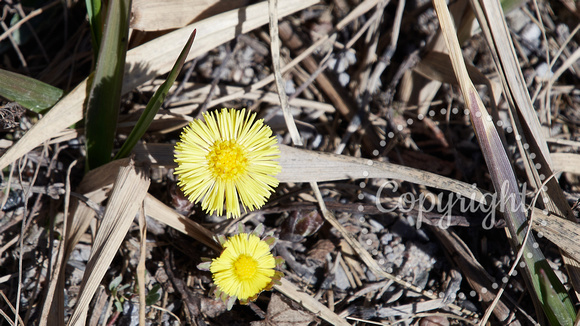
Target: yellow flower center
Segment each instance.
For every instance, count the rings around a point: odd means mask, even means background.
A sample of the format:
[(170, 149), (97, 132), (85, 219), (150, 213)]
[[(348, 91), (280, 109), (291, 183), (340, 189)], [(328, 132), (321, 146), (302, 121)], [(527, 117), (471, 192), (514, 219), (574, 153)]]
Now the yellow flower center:
[(235, 275), (236, 274), (240, 280), (248, 280), (254, 277), (257, 271), (258, 263), (253, 257), (243, 254), (234, 262)]
[(214, 177), (227, 181), (234, 180), (244, 173), (245, 173), (248, 165), (247, 153), (245, 149), (233, 140), (228, 140), (226, 141), (217, 141), (214, 143), (206, 157), (208, 161), (209, 167)]

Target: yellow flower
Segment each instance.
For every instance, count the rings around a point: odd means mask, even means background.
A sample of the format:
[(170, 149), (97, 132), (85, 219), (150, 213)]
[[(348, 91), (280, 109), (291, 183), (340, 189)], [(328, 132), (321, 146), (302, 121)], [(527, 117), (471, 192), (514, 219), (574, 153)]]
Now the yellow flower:
[(270, 248), (267, 242), (262, 240), (255, 234), (241, 233), (231, 237), (223, 244), (224, 250), (220, 256), (212, 260), (210, 267), (211, 272), (218, 291), (224, 293), (231, 298), (237, 298), (243, 303), (252, 298), (257, 296), (260, 292), (271, 287), (276, 275), (275, 267), (279, 264), (271, 253)]
[(282, 170), (276, 160), (279, 156), (276, 138), (272, 134), (270, 127), (264, 124), (262, 119), (256, 121), (256, 115), (245, 110), (223, 109), (218, 112), (207, 113), (203, 115), (205, 122), (199, 119), (191, 122), (184, 130), (175, 148), (175, 160), (178, 165), (175, 171), (179, 179), (178, 184), (191, 202), (201, 202), (201, 206), (207, 213), (223, 215), (225, 203), (227, 218), (241, 216), (240, 202), (250, 211), (262, 207), (279, 182), (274, 176)]

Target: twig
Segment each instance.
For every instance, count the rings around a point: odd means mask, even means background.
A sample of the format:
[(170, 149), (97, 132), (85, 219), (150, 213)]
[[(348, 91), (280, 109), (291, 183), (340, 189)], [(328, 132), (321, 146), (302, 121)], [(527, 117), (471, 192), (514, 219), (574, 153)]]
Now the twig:
[(275, 80), (281, 106), (287, 127), (292, 140), (293, 144), (301, 147), (303, 144), (294, 120), (289, 109), (288, 98), (286, 94), (280, 67), (280, 44), (278, 24), (278, 13), (277, 8), (278, 4), (278, 0), (269, 0), (269, 20), (271, 44), (271, 49), (274, 73)]

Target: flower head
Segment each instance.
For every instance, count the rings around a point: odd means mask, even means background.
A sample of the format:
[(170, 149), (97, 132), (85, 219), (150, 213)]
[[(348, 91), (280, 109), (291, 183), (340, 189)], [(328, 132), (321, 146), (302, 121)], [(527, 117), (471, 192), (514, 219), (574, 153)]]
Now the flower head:
[(199, 119), (191, 122), (184, 130), (175, 148), (175, 160), (178, 165), (175, 171), (179, 179), (178, 184), (191, 202), (200, 202), (205, 212), (223, 215), (225, 205), (227, 217), (237, 217), (241, 215), (240, 203), (250, 211), (262, 207), (279, 182), (275, 176), (281, 169), (276, 159), (280, 152), (277, 146), (277, 141), (270, 128), (264, 124), (262, 119), (256, 120), (256, 115), (245, 110), (223, 109), (218, 112), (205, 113), (203, 117), (205, 121)]
[[(271, 289), (274, 284), (281, 278), (282, 274), (274, 269), (283, 263), (282, 259), (278, 257), (274, 257), (270, 251), (270, 246), (274, 244), (275, 240), (273, 237), (267, 237), (263, 240), (257, 235), (256, 232), (250, 234), (244, 233), (240, 233), (227, 239), (223, 238), (223, 245), (224, 250), (218, 258), (214, 258), (209, 265), (209, 270), (211, 271), (216, 288), (216, 296), (221, 298), (228, 303), (229, 309), (237, 297), (242, 304), (255, 300), (260, 292)], [(199, 265), (199, 269), (208, 269), (208, 263)]]

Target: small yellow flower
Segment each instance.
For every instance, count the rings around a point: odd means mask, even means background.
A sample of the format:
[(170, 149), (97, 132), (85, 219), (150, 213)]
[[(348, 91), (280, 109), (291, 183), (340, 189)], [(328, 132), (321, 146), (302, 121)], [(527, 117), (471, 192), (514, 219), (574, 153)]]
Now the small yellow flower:
[(199, 119), (191, 122), (184, 130), (175, 148), (175, 160), (178, 165), (175, 171), (179, 179), (178, 184), (191, 202), (201, 202), (201, 206), (207, 213), (223, 215), (225, 203), (227, 218), (241, 216), (240, 202), (250, 211), (262, 207), (279, 182), (274, 176), (282, 170), (275, 159), (280, 157), (276, 139), (272, 134), (270, 127), (264, 124), (262, 119), (256, 121), (256, 115), (245, 110), (223, 109), (218, 112), (207, 113), (203, 115), (205, 122)]
[(224, 250), (220, 256), (212, 260), (210, 267), (213, 278), (218, 290), (230, 297), (238, 298), (241, 302), (245, 302), (258, 294), (263, 290), (271, 288), (276, 273), (275, 268), (278, 264), (277, 260), (272, 256), (268, 243), (262, 240), (254, 234), (241, 233), (231, 237), (223, 244)]

